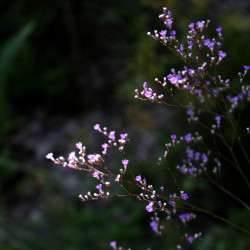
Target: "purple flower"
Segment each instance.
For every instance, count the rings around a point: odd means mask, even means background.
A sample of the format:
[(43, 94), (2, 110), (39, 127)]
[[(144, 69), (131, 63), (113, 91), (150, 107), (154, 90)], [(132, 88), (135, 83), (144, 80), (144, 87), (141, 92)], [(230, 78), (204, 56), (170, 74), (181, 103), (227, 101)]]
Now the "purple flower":
[(187, 157), (191, 159), (192, 159), (194, 155), (193, 150), (191, 150), (187, 152)]
[(189, 116), (193, 116), (194, 114), (193, 110), (192, 109), (188, 109), (187, 112), (188, 117)]
[(188, 222), (191, 218), (191, 217), (190, 213), (187, 213), (179, 215), (179, 217), (182, 221), (184, 224), (187, 220)]
[(221, 117), (222, 116), (215, 116), (215, 119), (217, 123), (220, 123)]
[(172, 25), (173, 22), (171, 18), (170, 19), (166, 19), (165, 24), (169, 29), (170, 27), (171, 29)]
[(144, 82), (143, 86), (144, 90), (144, 96), (147, 98), (151, 98), (152, 96), (152, 90), (150, 89), (148, 90), (147, 86), (147, 82)]
[(104, 150), (106, 152), (109, 145), (106, 143), (104, 143), (103, 145), (102, 143), (102, 147)]
[(223, 27), (219, 27), (215, 29), (217, 30), (216, 31), (220, 34), (221, 34), (222, 28)]
[(201, 32), (203, 30), (204, 26), (204, 21), (198, 21), (196, 24), (197, 31), (198, 30)]
[(244, 67), (244, 74), (246, 74), (250, 67), (250, 66), (246, 65), (242, 66)]
[(176, 36), (176, 31), (175, 30), (171, 30), (170, 33), (171, 36)]
[(175, 76), (171, 74), (170, 73), (167, 77), (170, 82), (175, 85), (178, 86), (178, 81), (182, 79), (181, 75), (179, 74), (175, 75)]
[(205, 164), (208, 160), (208, 158), (206, 154), (202, 154), (201, 158)]
[(111, 131), (108, 136), (110, 139), (114, 141), (115, 139), (115, 131)]
[(155, 221), (151, 221), (150, 224), (151, 227), (153, 231), (158, 232), (158, 225)]
[(151, 90), (147, 90), (144, 95), (146, 98), (150, 99), (152, 96), (152, 91)]
[(162, 192), (164, 191), (164, 187), (162, 185), (160, 188)]
[(141, 176), (142, 175), (138, 175), (137, 177), (136, 175), (136, 179), (135, 177), (136, 181), (141, 182), (142, 181)]
[(125, 159), (121, 161), (123, 162), (121, 163), (125, 166), (124, 167), (126, 173), (128, 162), (129, 164), (129, 160)]
[(121, 141), (122, 140), (126, 140), (127, 136), (127, 134), (120, 134)]
[(201, 154), (199, 153), (201, 152), (196, 152), (195, 155), (195, 160), (199, 160)]
[(181, 193), (181, 197), (183, 200), (187, 200), (188, 199), (188, 195), (185, 193)]
[(93, 177), (99, 179), (99, 172), (94, 172), (93, 175)]
[(194, 76), (195, 72), (196, 71), (192, 69), (188, 69), (188, 73), (190, 76)]
[(174, 142), (176, 140), (176, 136), (177, 135), (173, 134), (172, 133), (171, 138)]
[(188, 47), (191, 49), (193, 45), (193, 41), (188, 41), (187, 44), (188, 42)]
[(236, 96), (232, 98), (231, 101), (235, 104), (237, 104), (239, 98), (237, 97), (239, 96)]
[(100, 191), (102, 190), (102, 184), (100, 184), (95, 187)]
[(190, 167), (192, 168), (188, 168), (188, 173), (192, 175), (195, 171), (196, 172), (197, 169), (194, 167)]
[(111, 243), (110, 241), (110, 246), (114, 249), (116, 249), (117, 245), (117, 242), (116, 241), (112, 241)]
[(191, 133), (190, 133), (186, 135), (185, 136), (184, 138), (187, 143), (191, 141), (192, 137)]
[(194, 28), (194, 23), (192, 23), (188, 25), (189, 28), (193, 30)]
[(92, 162), (94, 162), (96, 157), (94, 154), (90, 154), (87, 156), (89, 161)]
[(180, 172), (184, 174), (186, 171), (186, 170), (185, 166), (181, 166), (179, 169)]
[(209, 47), (212, 51), (215, 44), (212, 40), (210, 43), (210, 39), (206, 39), (205, 41), (204, 39), (204, 45), (208, 47)]
[(101, 124), (97, 124), (94, 126), (94, 130), (100, 131), (101, 130), (100, 125)]
[(224, 58), (224, 56), (225, 58), (227, 54), (225, 53), (227, 52), (219, 51), (219, 58), (220, 60)]
[(190, 236), (187, 238), (187, 240), (190, 244), (194, 241), (194, 237)]
[(147, 212), (153, 212), (154, 208), (153, 209), (154, 202), (149, 202), (149, 203), (146, 207)]
[(162, 30), (160, 33), (161, 36), (165, 38), (167, 33), (167, 31), (166, 30)]

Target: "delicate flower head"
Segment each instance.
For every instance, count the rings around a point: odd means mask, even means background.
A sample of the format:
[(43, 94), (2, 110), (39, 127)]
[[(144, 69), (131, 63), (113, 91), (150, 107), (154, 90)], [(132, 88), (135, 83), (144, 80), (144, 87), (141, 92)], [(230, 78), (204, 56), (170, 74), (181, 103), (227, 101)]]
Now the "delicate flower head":
[(70, 153), (68, 159), (70, 161), (75, 161), (77, 159), (75, 155), (75, 151), (74, 151)]
[(191, 218), (191, 214), (190, 213), (186, 213), (184, 214), (180, 214), (179, 217), (182, 221), (184, 224), (187, 220), (188, 222)]
[(161, 36), (165, 38), (167, 33), (167, 31), (166, 30), (162, 30), (160, 33)]
[(80, 142), (76, 143), (76, 149), (77, 147), (80, 151), (82, 148), (82, 144), (83, 143)]
[(192, 138), (192, 136), (190, 132), (189, 134), (185, 135), (184, 139), (185, 139), (186, 142), (190, 142)]
[(151, 227), (153, 231), (158, 232), (158, 225), (155, 221), (151, 221), (150, 224)]
[(99, 184), (95, 187), (100, 191), (102, 190), (102, 184)]
[(189, 116), (193, 116), (194, 115), (194, 111), (192, 109), (188, 109), (187, 112), (188, 117)]
[(93, 177), (99, 179), (99, 172), (94, 172), (93, 175)]
[(222, 51), (219, 51), (219, 58), (222, 59), (225, 57), (226, 57), (227, 53)]
[(215, 116), (215, 119), (217, 123), (220, 123), (221, 117), (222, 116)]
[(194, 23), (190, 23), (188, 26), (189, 28), (193, 30), (194, 28)]
[(171, 138), (174, 142), (176, 140), (176, 136), (177, 135), (173, 134), (172, 133)]
[(175, 30), (171, 30), (170, 33), (171, 36), (176, 36), (176, 31)]
[(171, 74), (170, 73), (167, 77), (170, 82), (171, 83), (177, 86), (178, 86), (178, 81), (182, 79), (181, 75), (179, 74), (175, 75)]
[(46, 156), (47, 159), (53, 160), (54, 159), (53, 154), (54, 153), (48, 153)]
[(146, 207), (147, 212), (153, 212), (154, 208), (153, 209), (154, 202), (149, 202), (149, 203)]
[(192, 69), (188, 69), (188, 73), (190, 76), (194, 76), (195, 72), (196, 71)]
[(246, 65), (242, 66), (244, 67), (244, 74), (246, 74), (250, 67), (250, 66)]
[(114, 141), (115, 139), (115, 131), (111, 131), (108, 136), (110, 139)]
[(196, 24), (196, 26), (197, 30), (202, 31), (204, 27), (204, 21), (198, 21)]
[(220, 34), (221, 34), (222, 28), (223, 27), (219, 27), (215, 29), (217, 30), (216, 31)]
[(208, 160), (208, 158), (206, 154), (202, 154), (201, 158), (204, 163), (206, 163)]
[(95, 125), (94, 126), (94, 130), (100, 131), (101, 130), (100, 125), (101, 124), (97, 124)]
[(124, 166), (125, 172), (127, 170), (127, 166), (129, 162), (129, 160), (125, 159), (121, 161), (123, 162), (122, 163)]
[(117, 245), (117, 242), (116, 241), (112, 241), (111, 243), (110, 241), (110, 246), (115, 249), (116, 249)]
[(190, 244), (194, 241), (194, 237), (190, 236), (187, 238), (187, 240)]
[(104, 150), (106, 152), (109, 145), (106, 143), (104, 143), (103, 145), (102, 143), (102, 147)]
[(136, 176), (135, 180), (136, 178), (136, 181), (141, 182), (142, 180), (141, 175), (137, 175), (139, 176)]
[(188, 199), (188, 195), (185, 193), (181, 193), (181, 197), (183, 200), (187, 200)]

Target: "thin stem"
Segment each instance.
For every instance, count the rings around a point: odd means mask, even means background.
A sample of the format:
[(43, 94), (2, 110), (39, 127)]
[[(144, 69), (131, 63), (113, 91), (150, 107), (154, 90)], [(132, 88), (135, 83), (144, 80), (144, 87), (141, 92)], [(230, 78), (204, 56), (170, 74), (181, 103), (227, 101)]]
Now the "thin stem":
[(202, 208), (196, 206), (192, 204), (188, 204), (187, 202), (187, 205), (191, 207), (194, 211), (200, 212), (211, 215), (211, 216), (220, 220), (226, 223), (243, 232), (249, 235), (250, 235), (250, 232), (243, 228), (224, 218), (212, 212)]

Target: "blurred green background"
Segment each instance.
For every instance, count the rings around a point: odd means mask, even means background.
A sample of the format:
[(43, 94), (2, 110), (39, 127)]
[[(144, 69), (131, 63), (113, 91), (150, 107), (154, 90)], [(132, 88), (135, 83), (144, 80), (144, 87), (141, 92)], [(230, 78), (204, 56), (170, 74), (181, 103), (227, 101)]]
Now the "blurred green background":
[[(225, 77), (230, 77), (234, 83), (242, 64), (249, 64), (250, 52), (249, 42), (250, 32), (250, 0), (226, 0), (222, 1), (208, 0), (136, 0), (94, 0), (53, 0), (47, 1), (15, 0), (11, 1), (1, 0), (0, 5), (0, 190), (0, 249), (109, 249), (109, 242), (116, 239), (124, 248), (141, 249), (174, 249), (181, 231), (185, 232), (185, 228), (176, 228), (166, 221), (166, 235), (161, 238), (154, 235), (149, 226), (150, 214), (146, 213), (145, 204), (129, 199), (81, 203), (78, 198), (79, 193), (86, 193), (95, 186), (88, 174), (55, 166), (44, 158), (50, 152), (65, 156), (74, 149), (75, 142), (82, 141), (90, 152), (100, 152), (100, 145), (106, 140), (91, 129), (96, 122), (118, 133), (128, 132), (131, 140), (128, 152), (135, 174), (143, 173), (154, 186), (164, 185), (171, 193), (177, 191), (165, 168), (156, 166), (157, 159), (164, 151), (164, 144), (168, 142), (170, 133), (183, 134), (190, 131), (186, 126), (182, 127), (183, 112), (164, 108), (156, 105), (142, 104), (133, 99), (134, 89), (140, 87), (145, 80), (152, 84), (154, 78), (167, 75), (172, 67), (178, 68), (182, 67), (182, 61), (174, 54), (169, 52), (147, 36), (146, 31), (160, 30), (164, 27), (158, 19), (164, 5), (172, 11), (176, 29), (180, 35), (180, 40), (185, 39), (188, 24), (199, 20), (212, 19), (210, 30), (222, 25), (224, 37), (224, 49), (229, 54), (220, 68)], [(200, 215), (190, 228), (190, 233), (203, 231), (203, 239), (193, 244), (191, 249), (249, 249), (250, 245), (249, 238), (224, 224), (205, 216)], [(236, 223), (249, 228), (250, 216), (236, 204), (226, 197), (223, 202), (219, 202), (223, 197), (220, 192), (205, 183), (185, 178), (175, 173), (180, 180), (180, 185), (186, 192), (194, 194), (199, 204), (229, 218)], [(113, 167), (119, 169), (121, 156), (114, 154), (109, 160)], [(170, 158), (170, 166), (174, 166), (180, 162), (178, 148)]]

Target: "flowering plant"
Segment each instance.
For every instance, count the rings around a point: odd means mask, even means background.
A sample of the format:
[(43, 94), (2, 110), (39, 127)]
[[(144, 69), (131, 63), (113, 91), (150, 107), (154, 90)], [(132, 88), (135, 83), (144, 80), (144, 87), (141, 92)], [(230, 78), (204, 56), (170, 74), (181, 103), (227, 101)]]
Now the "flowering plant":
[[(247, 202), (233, 193), (223, 184), (224, 178), (224, 168), (233, 167), (242, 179), (242, 191), (250, 187), (250, 183), (244, 165), (250, 166), (250, 160), (243, 137), (247, 136), (250, 132), (249, 127), (245, 127), (244, 133), (240, 130), (241, 126), (242, 116), (249, 104), (250, 98), (250, 86), (245, 83), (245, 77), (250, 67), (245, 65), (239, 75), (240, 89), (234, 88), (229, 79), (224, 80), (221, 75), (216, 75), (216, 68), (228, 54), (222, 50), (222, 27), (217, 27), (216, 32), (216, 37), (212, 38), (207, 37), (206, 31), (211, 20), (194, 22), (188, 25), (187, 43), (181, 43), (177, 38), (177, 32), (172, 28), (173, 20), (171, 12), (163, 7), (163, 12), (159, 17), (167, 28), (159, 32), (155, 30), (153, 34), (148, 32), (149, 36), (171, 50), (175, 51), (183, 60), (186, 65), (180, 70), (172, 69), (170, 73), (162, 79), (155, 78), (155, 82), (162, 87), (164, 94), (158, 94), (149, 87), (147, 81), (143, 85), (141, 91), (135, 89), (135, 99), (186, 110), (187, 123), (195, 125), (197, 129), (184, 135), (169, 134), (169, 141), (165, 145), (164, 155), (158, 159), (158, 164), (167, 167), (176, 184), (176, 192), (170, 193), (165, 191), (164, 185), (156, 187), (147, 181), (143, 174), (135, 176), (130, 167), (130, 163), (126, 155), (126, 146), (129, 141), (128, 134), (124, 133), (117, 136), (116, 132), (96, 124), (93, 129), (107, 137), (106, 143), (102, 144), (102, 153), (86, 154), (86, 147), (80, 142), (76, 143), (77, 153), (75, 151), (69, 154), (68, 161), (63, 157), (54, 158), (53, 153), (49, 153), (46, 157), (56, 164), (82, 171), (90, 172), (97, 183), (95, 192), (90, 191), (83, 195), (79, 195), (80, 200), (84, 201), (131, 196), (144, 203), (146, 212), (154, 214), (151, 218), (150, 226), (157, 235), (161, 235), (164, 230), (164, 224), (160, 218), (159, 213), (167, 215), (167, 220), (175, 220), (186, 225), (190, 221), (196, 218), (195, 212), (208, 214), (224, 222), (249, 235), (248, 230), (204, 208), (199, 207), (191, 202), (191, 195), (182, 190), (172, 173), (171, 167), (168, 166), (168, 158), (171, 151), (180, 144), (185, 145), (185, 155), (181, 162), (176, 166), (180, 173), (211, 183), (242, 206), (249, 211), (250, 207)], [(123, 157), (120, 168), (114, 170), (105, 162), (110, 149), (116, 149)], [(190, 235), (186, 231), (180, 238), (177, 249), (181, 249), (201, 237), (201, 231)], [(110, 246), (114, 249), (123, 249), (118, 247), (116, 241), (111, 241)], [(132, 192), (130, 186), (136, 187), (138, 191)], [(220, 150), (220, 146), (224, 148), (227, 152)], [(181, 213), (185, 209), (189, 212)]]

